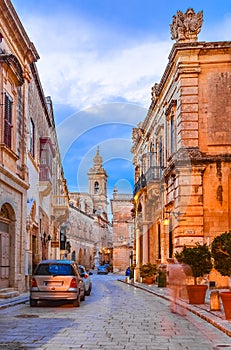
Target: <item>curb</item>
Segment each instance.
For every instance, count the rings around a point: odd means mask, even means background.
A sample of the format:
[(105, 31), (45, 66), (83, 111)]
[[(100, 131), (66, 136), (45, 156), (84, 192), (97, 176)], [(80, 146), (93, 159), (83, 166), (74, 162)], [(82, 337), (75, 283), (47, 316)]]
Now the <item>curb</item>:
[[(231, 323), (227, 320), (225, 320), (218, 316), (213, 313), (203, 309), (198, 306), (189, 304), (183, 301), (178, 301), (177, 304), (186, 309), (192, 313), (206, 321), (224, 333), (230, 337), (231, 337)], [(156, 296), (157, 296), (169, 301), (170, 297), (166, 295), (159, 293), (156, 292), (144, 286), (134, 283), (129, 283), (123, 280), (119, 279), (118, 281), (119, 281), (125, 284), (130, 285), (136, 288), (138, 288)]]

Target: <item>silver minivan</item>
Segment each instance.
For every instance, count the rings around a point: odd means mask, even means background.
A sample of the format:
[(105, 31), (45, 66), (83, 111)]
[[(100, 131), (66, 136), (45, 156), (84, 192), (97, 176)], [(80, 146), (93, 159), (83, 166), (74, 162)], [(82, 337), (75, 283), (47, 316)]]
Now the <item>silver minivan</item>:
[(85, 299), (85, 286), (84, 282), (80, 276), (80, 272), (78, 266), (74, 261), (64, 260), (42, 260), (37, 266), (32, 277), (30, 291), (30, 306), (36, 306), (39, 301), (44, 301), (61, 300), (72, 301), (73, 306), (80, 307), (80, 301)]

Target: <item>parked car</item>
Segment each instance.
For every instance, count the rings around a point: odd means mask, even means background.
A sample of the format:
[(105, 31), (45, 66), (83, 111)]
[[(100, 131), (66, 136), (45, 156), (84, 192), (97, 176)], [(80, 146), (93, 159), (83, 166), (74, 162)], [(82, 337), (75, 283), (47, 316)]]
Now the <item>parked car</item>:
[(107, 266), (103, 265), (99, 266), (98, 266), (97, 270), (97, 274), (108, 274), (109, 271)]
[(42, 301), (46, 300), (50, 301), (59, 300), (64, 300), (73, 301), (73, 306), (80, 307), (80, 301), (85, 299), (85, 285), (83, 280), (80, 275), (80, 272), (78, 266), (74, 261), (62, 260), (42, 260), (37, 266), (32, 277), (31, 283), (30, 294), (30, 306), (37, 306), (38, 301)]
[(92, 283), (91, 278), (92, 272), (87, 272), (84, 266), (80, 265), (78, 265), (80, 271), (80, 275), (83, 280), (85, 284), (85, 295), (88, 296), (90, 295), (92, 288)]

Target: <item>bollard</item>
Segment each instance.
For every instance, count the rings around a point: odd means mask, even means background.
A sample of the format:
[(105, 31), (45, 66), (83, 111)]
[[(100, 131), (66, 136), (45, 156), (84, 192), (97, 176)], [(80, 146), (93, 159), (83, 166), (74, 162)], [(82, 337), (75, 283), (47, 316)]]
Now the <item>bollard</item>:
[(219, 293), (218, 291), (211, 291), (210, 296), (210, 311), (217, 311), (221, 310), (220, 306), (220, 302)]

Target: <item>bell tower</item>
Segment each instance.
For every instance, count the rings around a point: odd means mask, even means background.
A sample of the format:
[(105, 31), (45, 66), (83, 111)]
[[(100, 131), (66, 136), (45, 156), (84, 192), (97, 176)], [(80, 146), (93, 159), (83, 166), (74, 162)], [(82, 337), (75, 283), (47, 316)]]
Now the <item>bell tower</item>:
[(100, 157), (99, 148), (98, 146), (96, 153), (96, 154), (93, 160), (93, 168), (90, 168), (88, 174), (89, 190), (89, 194), (92, 196), (94, 205), (94, 211), (98, 214), (106, 219), (108, 219), (108, 211), (107, 188), (107, 179), (108, 177), (105, 170), (102, 165), (103, 161), (101, 155)]

